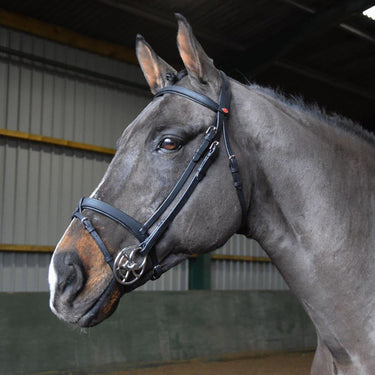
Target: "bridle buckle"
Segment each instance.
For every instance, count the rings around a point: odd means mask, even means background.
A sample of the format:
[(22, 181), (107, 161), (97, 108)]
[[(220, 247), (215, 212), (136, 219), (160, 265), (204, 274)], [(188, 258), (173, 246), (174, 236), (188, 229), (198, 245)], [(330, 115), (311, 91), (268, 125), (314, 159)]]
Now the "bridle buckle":
[(217, 127), (212, 125), (208, 127), (205, 133), (207, 135), (211, 133), (212, 132), (213, 132), (213, 136), (217, 134)]
[(113, 272), (116, 279), (120, 284), (125, 285), (129, 285), (134, 283), (141, 278), (146, 268), (147, 256), (143, 256), (138, 253), (142, 248), (138, 246), (136, 247), (133, 246), (122, 249), (116, 257), (114, 264)]
[(212, 153), (214, 153), (219, 145), (219, 141), (216, 141), (212, 142), (209, 148), (209, 152)]

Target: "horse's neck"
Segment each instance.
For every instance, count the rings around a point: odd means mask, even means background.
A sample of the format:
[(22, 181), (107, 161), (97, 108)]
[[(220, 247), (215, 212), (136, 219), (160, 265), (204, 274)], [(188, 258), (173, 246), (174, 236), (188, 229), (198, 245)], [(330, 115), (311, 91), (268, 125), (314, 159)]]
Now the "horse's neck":
[(246, 88), (247, 98), (234, 100), (235, 111), (238, 115), (239, 137), (246, 146), (244, 156), (248, 158), (253, 180), (252, 205), (250, 212), (253, 225), (251, 235), (261, 242), (267, 243), (269, 251), (279, 253), (283, 248), (280, 238), (285, 238), (286, 232), (299, 248), (318, 251), (332, 251), (336, 248), (356, 247), (356, 253), (373, 245), (375, 226), (370, 224), (374, 221), (375, 199), (375, 148), (365, 141), (339, 128), (321, 122), (310, 115), (294, 110), (275, 99), (251, 92)]
[(252, 162), (249, 167), (254, 169), (251, 197), (250, 218), (251, 236), (260, 242), (299, 298), (316, 310), (330, 311), (333, 305), (327, 306), (327, 302), (336, 295), (344, 300), (353, 302), (353, 289), (362, 290), (355, 298), (361, 299), (375, 287), (375, 268), (368, 266), (375, 261), (374, 243), (375, 237), (374, 211), (375, 207), (374, 148), (362, 140), (330, 125), (320, 123), (312, 117), (291, 109), (286, 104), (238, 86), (238, 95), (234, 97), (234, 106), (242, 132), (240, 138), (247, 138), (247, 156)]

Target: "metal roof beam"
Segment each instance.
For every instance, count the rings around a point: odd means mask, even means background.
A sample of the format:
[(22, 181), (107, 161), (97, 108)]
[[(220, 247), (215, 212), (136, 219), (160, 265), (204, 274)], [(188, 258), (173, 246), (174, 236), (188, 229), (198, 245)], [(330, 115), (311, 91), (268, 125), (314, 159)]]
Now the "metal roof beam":
[(349, 0), (341, 1), (330, 7), (315, 14), (308, 16), (290, 28), (281, 33), (267, 42), (263, 42), (261, 46), (255, 46), (248, 50), (237, 59), (240, 63), (235, 65), (237, 69), (243, 70), (248, 77), (253, 77), (265, 69), (275, 61), (284, 56), (295, 47), (302, 42), (316, 35), (341, 23), (346, 19), (354, 14), (361, 12), (366, 9), (375, 4), (375, 0), (359, 0), (355, 1)]
[(307, 67), (299, 65), (287, 60), (281, 60), (274, 62), (275, 66), (291, 71), (295, 73), (329, 85), (339, 89), (361, 97), (368, 100), (375, 101), (375, 93), (364, 88), (351, 83), (336, 79), (332, 77)]
[[(147, 7), (143, 6), (142, 7), (136, 6), (137, 2), (133, 1), (119, 0), (98, 0), (102, 3), (108, 6), (119, 9), (127, 13), (129, 13), (144, 19), (146, 19), (155, 23), (170, 28), (177, 29), (177, 24), (175, 18), (159, 14), (152, 9), (148, 9)], [(203, 39), (216, 45), (231, 49), (237, 51), (244, 51), (244, 46), (232, 40), (229, 40), (222, 36), (218, 36), (211, 33), (205, 30), (202, 30), (198, 27), (194, 26), (194, 33), (198, 38)]]
[[(363, 39), (375, 44), (375, 36), (369, 34), (357, 28), (347, 24), (348, 23), (341, 23), (340, 22), (339, 27)], [(317, 13), (317, 11), (310, 7), (306, 6), (303, 4), (297, 1), (293, 0), (280, 0), (282, 1), (293, 6), (302, 10), (303, 10), (308, 13), (313, 14)]]

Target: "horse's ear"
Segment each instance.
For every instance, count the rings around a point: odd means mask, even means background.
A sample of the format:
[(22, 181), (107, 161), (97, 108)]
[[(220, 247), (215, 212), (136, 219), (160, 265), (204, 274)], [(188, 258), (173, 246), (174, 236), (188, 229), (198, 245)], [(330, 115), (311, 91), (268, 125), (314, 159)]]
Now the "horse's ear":
[(174, 69), (156, 54), (151, 47), (145, 40), (142, 36), (138, 34), (136, 38), (136, 53), (138, 60), (143, 72), (153, 94), (168, 84), (167, 77), (167, 73), (176, 74), (176, 70)]
[(214, 81), (219, 77), (219, 73), (213, 63), (212, 59), (209, 58), (196, 38), (193, 33), (190, 25), (185, 18), (181, 14), (175, 13), (178, 23), (177, 45), (178, 45), (179, 52), (189, 76), (200, 83), (206, 83), (210, 81)]

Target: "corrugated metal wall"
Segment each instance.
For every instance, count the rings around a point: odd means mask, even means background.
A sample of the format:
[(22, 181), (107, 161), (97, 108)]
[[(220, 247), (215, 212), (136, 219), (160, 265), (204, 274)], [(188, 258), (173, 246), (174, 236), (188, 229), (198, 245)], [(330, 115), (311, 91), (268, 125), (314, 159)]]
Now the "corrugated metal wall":
[[(211, 288), (217, 290), (226, 290), (230, 289), (239, 290), (245, 290), (249, 289), (260, 290), (285, 290), (289, 289), (284, 280), (276, 268), (271, 262), (259, 261), (220, 260), (219, 260), (213, 259), (211, 267)], [(233, 235), (223, 247), (215, 251), (214, 254), (218, 254), (238, 256), (250, 256), (262, 258), (267, 257), (266, 254), (257, 242), (240, 235)]]
[[(139, 112), (149, 101), (149, 97), (109, 82), (5, 54), (0, 52), (0, 128), (14, 130), (113, 148), (125, 125), (131, 122)], [(3, 137), (0, 137), (0, 244), (55, 245), (68, 223), (72, 210), (81, 196), (90, 193), (100, 180), (111, 158), (107, 155)], [(33, 36), (0, 27), (0, 45), (16, 50), (135, 82), (144, 84), (144, 79), (140, 69), (134, 66), (61, 45)], [(47, 272), (50, 254), (0, 252), (0, 291), (47, 291)], [(212, 262), (212, 289), (283, 289), (285, 285), (270, 263), (260, 263), (225, 261)], [(186, 290), (188, 286), (188, 261), (169, 272), (156, 282), (147, 284), (140, 290)], [(261, 251), (254, 243), (236, 236), (218, 253), (256, 255)]]
[[(131, 122), (149, 101), (149, 97), (108, 82), (70, 73), (66, 71), (4, 54), (0, 54), (0, 128), (14, 130), (113, 148), (125, 125)], [(0, 136), (0, 244), (55, 245), (70, 220), (71, 213), (81, 196), (90, 193), (102, 178), (111, 156), (9, 138)], [(57, 44), (29, 35), (0, 27), (0, 45), (6, 47), (86, 69), (144, 84), (143, 74), (137, 67)], [(0, 252), (0, 291), (47, 291), (47, 272), (50, 254), (34, 253)], [(165, 278), (148, 286), (147, 289), (164, 290), (187, 290), (187, 263), (170, 272)]]

